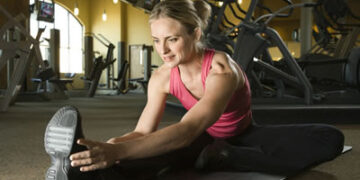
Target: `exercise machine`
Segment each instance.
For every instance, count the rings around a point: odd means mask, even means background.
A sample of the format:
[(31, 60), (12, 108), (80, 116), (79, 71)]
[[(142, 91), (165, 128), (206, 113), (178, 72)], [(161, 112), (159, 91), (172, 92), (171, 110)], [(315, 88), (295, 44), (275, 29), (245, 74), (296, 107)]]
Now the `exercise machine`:
[[(274, 12), (260, 4), (258, 0), (252, 0), (250, 5), (247, 11), (242, 10), (237, 1), (233, 0), (224, 0), (222, 7), (215, 16), (215, 24), (213, 24), (207, 36), (211, 38), (215, 33), (212, 32), (220, 31), (223, 38), (228, 39), (225, 42), (216, 46), (209, 46), (216, 49), (219, 46), (229, 46), (233, 49), (232, 54), (233, 59), (237, 62), (246, 73), (250, 80), (251, 84), (253, 97), (273, 97), (282, 98), (303, 99), (304, 104), (312, 104), (314, 99), (317, 98), (313, 92), (312, 86), (297, 62), (292, 56), (282, 39), (276, 31), (267, 25), (274, 17), (289, 17), (292, 13), (294, 8), (308, 6), (312, 8), (313, 4), (294, 4), (289, 0), (282, 0), (288, 5)], [(238, 25), (228, 23), (224, 12), (227, 6), (231, 8), (233, 14), (236, 14), (234, 7), (238, 8), (240, 13), (245, 13), (243, 19), (241, 14), (235, 15), (241, 21)], [(282, 66), (277, 66), (277, 63), (272, 58), (268, 49), (272, 47), (277, 47), (280, 51), (283, 58), (281, 62)], [(262, 8), (269, 13), (256, 18), (253, 15), (257, 7)], [(221, 21), (224, 21), (228, 24), (220, 28)], [(233, 43), (228, 43), (229, 39), (233, 39)], [(289, 11), (286, 13), (282, 12)]]
[[(94, 34), (91, 35), (96, 38), (100, 43), (107, 47), (107, 52), (105, 60), (101, 55), (95, 58), (94, 60), (94, 64), (92, 68), (88, 77), (84, 77), (82, 78), (85, 82), (90, 84), (90, 88), (89, 86), (87, 97), (94, 97), (96, 90), (97, 89), (99, 84), (100, 78), (103, 72), (103, 70), (107, 69), (107, 77), (106, 75), (107, 88), (112, 88), (113, 84), (111, 81), (112, 81), (114, 72), (113, 64), (116, 60), (117, 59), (113, 59), (113, 52), (115, 47), (110, 41), (106, 39), (103, 35), (99, 34), (99, 37)], [(107, 43), (103, 42), (106, 41)]]
[(360, 75), (360, 49), (356, 43), (359, 41), (360, 27), (360, 17), (356, 16), (350, 9), (345, 1), (335, 0), (319, 0), (313, 11), (314, 11), (314, 20), (316, 27), (313, 31), (313, 35), (316, 43), (310, 50), (309, 52), (300, 58), (299, 62), (302, 67), (312, 82), (327, 91), (340, 89), (345, 90), (349, 88), (356, 89), (360, 89), (360, 85), (359, 81)]
[(89, 77), (84, 77), (82, 78), (85, 82), (90, 83), (90, 87), (89, 87), (87, 96), (90, 97), (94, 97), (94, 96), (99, 84), (100, 78), (104, 69), (106, 69), (109, 65), (113, 64), (116, 60), (115, 59), (109, 62), (104, 62), (102, 56), (100, 56), (94, 59), (94, 65), (92, 69)]
[[(41, 55), (39, 47), (39, 40), (44, 29), (40, 29), (35, 39), (28, 33), (26, 28), (18, 21), (25, 20), (25, 16), (21, 15), (14, 18), (4, 7), (0, 5), (0, 13), (4, 15), (8, 20), (0, 29), (0, 47), (1, 51), (0, 64), (0, 70), (7, 64), (14, 64), (13, 71), (9, 73), (8, 81), (8, 85), (3, 98), (0, 101), (0, 111), (7, 111), (8, 107), (15, 102), (17, 96), (21, 88), (27, 71), (30, 65), (31, 61), (35, 58), (37, 63), (39, 64), (41, 68), (45, 68)], [(13, 29), (24, 37), (18, 41), (8, 41), (3, 39), (6, 33), (9, 29)]]
[(131, 89), (135, 89), (136, 87), (126, 79), (129, 71), (129, 64), (127, 60), (123, 60), (123, 61), (120, 68), (117, 78), (113, 79), (116, 83), (115, 89), (116, 89), (118, 95), (121, 94), (125, 94)]
[[(68, 95), (66, 94), (67, 88), (67, 84), (69, 84), (73, 83), (73, 79), (71, 78), (59, 78), (51, 67), (48, 67), (44, 70), (40, 70), (36, 75), (36, 77), (31, 79), (37, 86), (36, 94), (40, 95), (44, 100), (59, 99), (68, 99)], [(50, 83), (53, 87), (53, 90), (49, 91), (49, 87)]]
[(130, 68), (130, 77), (129, 82), (132, 83), (136, 83), (140, 84), (142, 88), (144, 93), (147, 94), (147, 86), (150, 79), (152, 69), (158, 67), (155, 65), (151, 65), (151, 54), (153, 50), (153, 48), (154, 47), (143, 44), (141, 45), (130, 45), (129, 48)]

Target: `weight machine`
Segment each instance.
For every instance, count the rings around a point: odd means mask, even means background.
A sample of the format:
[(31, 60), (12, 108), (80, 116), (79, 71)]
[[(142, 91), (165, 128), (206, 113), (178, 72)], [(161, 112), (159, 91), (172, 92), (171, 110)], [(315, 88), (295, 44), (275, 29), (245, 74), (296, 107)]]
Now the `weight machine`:
[[(206, 37), (210, 39), (209, 46), (219, 50), (224, 50), (217, 47), (227, 47), (226, 53), (229, 51), (233, 58), (241, 67), (246, 73), (251, 83), (253, 97), (270, 97), (299, 99), (300, 97), (307, 104), (312, 104), (314, 99), (319, 99), (313, 92), (312, 86), (297, 62), (292, 56), (282, 39), (276, 31), (267, 25), (274, 17), (289, 17), (292, 13), (294, 8), (299, 7), (313, 7), (314, 4), (308, 4), (304, 3), (298, 4), (294, 4), (289, 0), (282, 0), (288, 5), (274, 12), (268, 8), (260, 4), (258, 0), (252, 0), (248, 10), (244, 11), (240, 6), (236, 0), (224, 0), (221, 8), (215, 8), (216, 14), (211, 15), (214, 22), (207, 31)], [(280, 51), (283, 57), (280, 67), (272, 58), (269, 52), (269, 47), (277, 47)], [(225, 13), (226, 6), (230, 8), (233, 15), (241, 21), (238, 25), (232, 24), (228, 19)], [(268, 13), (257, 18), (253, 17), (256, 7), (264, 9)], [(238, 13), (233, 9), (237, 8)], [(286, 13), (282, 12), (289, 11)]]
[(88, 77), (84, 77), (82, 78), (85, 82), (90, 84), (90, 86), (88, 92), (88, 97), (93, 97), (99, 84), (100, 78), (104, 69), (107, 69), (107, 77), (106, 75), (107, 88), (112, 88), (113, 84), (112, 80), (114, 75), (114, 69), (113, 64), (116, 60), (117, 59), (113, 59), (113, 53), (115, 46), (107, 39), (106, 39), (103, 35), (99, 34), (99, 37), (94, 34), (91, 35), (96, 39), (102, 44), (107, 47), (107, 52), (105, 60), (102, 56), (100, 56), (95, 58), (94, 60), (94, 64)]
[[(8, 20), (0, 29), (0, 47), (1, 51), (0, 64), (0, 69), (4, 68), (6, 64), (14, 64), (13, 71), (8, 73), (8, 85), (3, 98), (0, 101), (0, 111), (7, 111), (8, 107), (15, 102), (17, 96), (19, 92), (22, 87), (22, 82), (24, 81), (25, 75), (28, 69), (33, 58), (37, 60), (36, 62), (40, 65), (40, 68), (45, 69), (45, 66), (42, 59), (39, 47), (39, 40), (44, 29), (40, 29), (35, 39), (28, 33), (26, 28), (18, 21), (25, 20), (25, 16), (21, 15), (14, 18), (4, 7), (0, 5), (0, 13), (4, 15)], [(20, 41), (8, 41), (3, 37), (6, 37), (6, 33), (9, 29), (13, 29), (23, 36)], [(13, 68), (9, 68), (10, 70)]]

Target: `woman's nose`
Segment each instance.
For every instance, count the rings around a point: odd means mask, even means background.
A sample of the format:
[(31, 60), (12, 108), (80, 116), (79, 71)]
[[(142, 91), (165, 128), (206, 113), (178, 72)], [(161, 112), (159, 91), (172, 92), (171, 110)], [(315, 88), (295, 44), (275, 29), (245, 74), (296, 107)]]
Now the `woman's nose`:
[(160, 49), (161, 54), (165, 54), (169, 52), (170, 49), (169, 48), (166, 43), (163, 43), (159, 46), (161, 46)]

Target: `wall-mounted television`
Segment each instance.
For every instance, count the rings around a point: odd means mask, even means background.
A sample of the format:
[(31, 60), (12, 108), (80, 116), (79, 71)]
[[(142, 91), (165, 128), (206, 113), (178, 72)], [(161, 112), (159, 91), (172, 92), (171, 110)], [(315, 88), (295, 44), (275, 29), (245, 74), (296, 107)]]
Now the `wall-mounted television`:
[(125, 0), (131, 4), (136, 4), (138, 0)]
[(144, 7), (143, 8), (147, 10), (151, 11), (156, 4), (159, 3), (160, 0), (145, 0), (144, 5)]
[(54, 22), (54, 5), (55, 7), (54, 3), (47, 2), (43, 1), (39, 1), (38, 10), (37, 20), (42, 21), (50, 22)]

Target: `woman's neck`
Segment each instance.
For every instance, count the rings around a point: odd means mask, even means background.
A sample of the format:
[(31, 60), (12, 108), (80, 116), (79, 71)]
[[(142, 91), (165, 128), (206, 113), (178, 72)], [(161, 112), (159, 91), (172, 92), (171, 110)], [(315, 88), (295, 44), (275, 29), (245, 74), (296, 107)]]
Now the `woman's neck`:
[(203, 60), (204, 50), (198, 50), (200, 51), (195, 51), (192, 56), (189, 57), (189, 61), (186, 62), (178, 65), (180, 72), (184, 74), (184, 73), (191, 76), (195, 76), (200, 73), (201, 73), (201, 71)]

